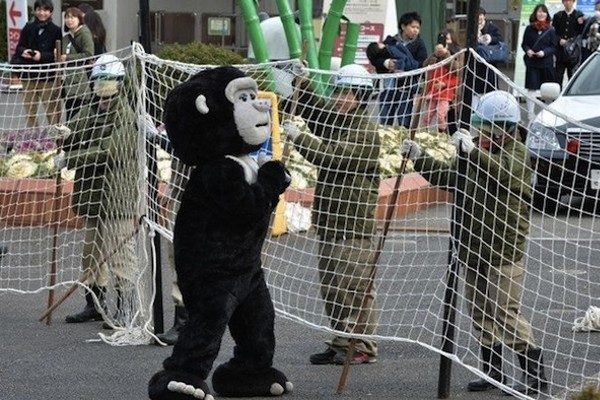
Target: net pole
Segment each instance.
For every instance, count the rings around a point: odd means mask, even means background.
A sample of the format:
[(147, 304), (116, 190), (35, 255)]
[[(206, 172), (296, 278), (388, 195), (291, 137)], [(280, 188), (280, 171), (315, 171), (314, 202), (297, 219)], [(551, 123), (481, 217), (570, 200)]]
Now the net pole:
[[(396, 205), (399, 195), (402, 179), (409, 158), (404, 158), (400, 166), (399, 173), (395, 180), (394, 187), (387, 207), (382, 234), (380, 235), (375, 255), (373, 259), (373, 268), (369, 277), (369, 282), (366, 293), (371, 293), (374, 285), (378, 261), (382, 252), (392, 219), (395, 213)], [(344, 362), (343, 369), (338, 383), (337, 394), (343, 394), (347, 381), (349, 371), (357, 340), (356, 338), (351, 338)], [(362, 333), (367, 315), (364, 311), (368, 295), (363, 297), (358, 313), (358, 317), (353, 333)]]
[[(43, 312), (37, 321), (42, 321), (62, 304), (67, 299), (74, 293), (77, 288), (81, 285), (91, 276), (94, 269), (88, 268), (76, 282), (71, 285), (58, 301), (54, 303)], [(141, 227), (141, 224), (144, 217), (141, 217), (136, 227), (130, 235), (122, 240), (114, 249), (101, 259), (98, 263), (98, 266), (106, 262), (120, 250), (126, 243), (137, 235)]]
[[(162, 284), (162, 276), (161, 235), (156, 233), (153, 238), (153, 244), (155, 248), (156, 255), (153, 262), (154, 282), (156, 289), (156, 294), (153, 300), (153, 309), (154, 333), (160, 333), (164, 332), (164, 314)], [(158, 207), (159, 201), (159, 184), (158, 180), (157, 151), (155, 143), (148, 143), (146, 149), (148, 156), (148, 168), (149, 172), (148, 176), (149, 196), (149, 208), (152, 214), (152, 221), (157, 224), (160, 222), (159, 219), (160, 208)]]
[[(456, 189), (454, 193), (454, 198), (451, 225), (450, 231), (452, 235), (449, 242), (448, 267), (446, 286), (444, 298), (443, 313), (441, 351), (438, 380), (438, 399), (447, 399), (450, 394), (452, 360), (444, 354), (454, 354), (454, 344), (456, 313), (456, 305), (459, 267), (458, 252), (454, 258), (454, 246), (458, 250), (462, 220), (462, 214), (464, 198), (464, 190), (466, 181), (467, 159), (459, 144), (457, 154), (458, 160)], [(467, 48), (477, 48), (478, 17), (480, 5), (480, 0), (468, 1), (467, 18)], [(473, 80), (473, 70), (467, 68), (463, 83), (463, 106), (460, 113), (461, 127), (469, 126), (472, 96), (472, 88), (467, 87)], [(465, 65), (470, 66), (474, 57), (467, 50)]]
[[(48, 279), (50, 288), (48, 292), (47, 309), (51, 308), (54, 302), (54, 290), (53, 288), (56, 282), (57, 261), (58, 239), (58, 233), (60, 222), (60, 200), (62, 196), (62, 180), (61, 171), (57, 170), (53, 203), (52, 217), (53, 233), (52, 248), (50, 266), (50, 270)], [(55, 61), (60, 63), (62, 48), (62, 44), (61, 40), (55, 40)], [(57, 137), (56, 144), (56, 154), (59, 155), (62, 147), (62, 140)], [(47, 314), (46, 321), (46, 325), (50, 325), (52, 318), (52, 312)]]
[(438, 386), (438, 399), (445, 399), (449, 397), (452, 365), (452, 360), (444, 354), (454, 354), (455, 325), (459, 267), (459, 261), (458, 254), (462, 220), (462, 214), (464, 198), (463, 192), (466, 182), (465, 175), (467, 168), (467, 155), (461, 150), (461, 146), (458, 146), (458, 163), (456, 189), (454, 193), (453, 216), (451, 223), (448, 257), (448, 266), (444, 298), (442, 324), (442, 335), (441, 348), (442, 352), (440, 359)]

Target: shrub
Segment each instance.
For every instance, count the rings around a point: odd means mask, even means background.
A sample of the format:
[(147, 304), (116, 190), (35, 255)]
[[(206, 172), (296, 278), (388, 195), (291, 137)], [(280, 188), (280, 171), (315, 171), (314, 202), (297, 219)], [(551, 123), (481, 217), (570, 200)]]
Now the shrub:
[(228, 65), (243, 64), (248, 63), (246, 59), (240, 55), (230, 50), (210, 44), (205, 44), (197, 42), (186, 44), (169, 44), (165, 45), (157, 52), (157, 56), (163, 59), (176, 61), (193, 64), (204, 65)]

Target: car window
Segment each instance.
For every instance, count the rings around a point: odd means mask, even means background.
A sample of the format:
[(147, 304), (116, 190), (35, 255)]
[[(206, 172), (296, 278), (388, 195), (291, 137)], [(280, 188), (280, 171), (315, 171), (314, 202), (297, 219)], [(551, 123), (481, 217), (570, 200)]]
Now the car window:
[(569, 96), (588, 95), (600, 95), (600, 56), (596, 52), (589, 61), (584, 65), (580, 69), (570, 83), (565, 95)]

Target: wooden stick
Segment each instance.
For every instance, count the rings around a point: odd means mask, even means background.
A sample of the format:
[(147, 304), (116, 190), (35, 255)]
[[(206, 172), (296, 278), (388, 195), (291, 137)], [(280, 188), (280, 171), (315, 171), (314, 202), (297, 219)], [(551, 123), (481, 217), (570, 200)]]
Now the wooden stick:
[[(57, 308), (68, 298), (72, 295), (73, 292), (91, 276), (95, 268), (88, 268), (78, 280), (72, 285), (69, 288), (57, 302), (53, 304), (42, 313), (38, 320), (42, 321)], [(139, 232), (141, 225), (141, 217), (140, 219), (140, 223), (138, 223), (136, 228), (131, 234), (131, 235), (125, 238), (106, 256), (101, 259), (98, 265), (101, 265), (109, 260), (119, 249), (125, 245), (125, 243), (135, 236)]]
[[(382, 252), (390, 225), (395, 211), (397, 200), (399, 196), (400, 186), (408, 160), (408, 158), (404, 158), (401, 164), (399, 174), (396, 178), (394, 188), (389, 202), (387, 211), (384, 222), (382, 234), (379, 238), (378, 244), (373, 261), (373, 268), (369, 277), (369, 284), (358, 311), (358, 317), (352, 333), (362, 333), (367, 313), (364, 312), (367, 300), (371, 295), (374, 284), (378, 261)], [(345, 388), (350, 367), (356, 345), (357, 338), (351, 338), (349, 346), (346, 355), (343, 368), (338, 385), (337, 394), (343, 394)]]
[[(54, 301), (54, 290), (53, 288), (56, 282), (57, 260), (58, 241), (60, 221), (60, 200), (62, 196), (62, 178), (61, 171), (57, 170), (56, 176), (55, 191), (53, 201), (52, 209), (53, 240), (49, 279), (49, 288), (47, 306), (50, 310)], [(57, 154), (60, 154), (62, 146), (62, 139), (57, 139)], [(52, 314), (51, 312), (47, 314), (46, 325), (51, 325)]]
[[(49, 283), (50, 288), (48, 293), (47, 306), (50, 310), (54, 301), (54, 286), (56, 281), (57, 261), (58, 233), (60, 222), (60, 199), (62, 196), (62, 180), (61, 171), (57, 171), (54, 196), (53, 201), (52, 219), (53, 231), (53, 240), (51, 260), (50, 264)], [(55, 40), (55, 62), (60, 62), (62, 50), (62, 44), (61, 40)], [(56, 155), (60, 154), (61, 148), (61, 139), (57, 137), (56, 150)], [(51, 312), (47, 314), (46, 321), (46, 325), (51, 325), (52, 315)]]

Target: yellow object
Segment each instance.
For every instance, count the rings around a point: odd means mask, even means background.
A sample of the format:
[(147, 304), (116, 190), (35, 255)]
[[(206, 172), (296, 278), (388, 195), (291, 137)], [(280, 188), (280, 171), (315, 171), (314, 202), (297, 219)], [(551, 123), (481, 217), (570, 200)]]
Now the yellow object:
[[(281, 160), (283, 154), (281, 138), (281, 129), (279, 121), (278, 106), (278, 102), (276, 94), (272, 92), (258, 91), (259, 98), (266, 99), (270, 101), (271, 106), (270, 110), (271, 120), (271, 127), (272, 159), (277, 160)], [(274, 237), (287, 233), (287, 223), (285, 215), (285, 194), (281, 194), (280, 199), (274, 213), (271, 224), (271, 235)]]

